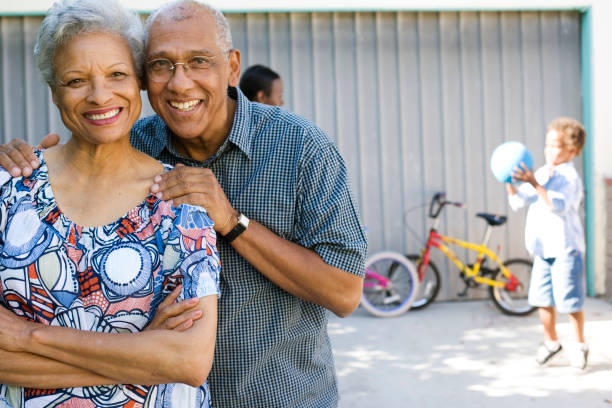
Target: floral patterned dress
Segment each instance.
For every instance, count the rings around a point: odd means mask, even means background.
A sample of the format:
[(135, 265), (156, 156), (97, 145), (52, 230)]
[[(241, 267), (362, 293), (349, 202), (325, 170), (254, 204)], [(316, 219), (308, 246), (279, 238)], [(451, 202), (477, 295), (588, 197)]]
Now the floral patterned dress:
[[(48, 171), (42, 152), (36, 152), (42, 165), (29, 177), (13, 178), (0, 168), (0, 304), (23, 318), (45, 324), (106, 333), (126, 333), (142, 331), (150, 321), (163, 298), (182, 282), (184, 286), (180, 299), (218, 294), (220, 265), (213, 224), (203, 208), (185, 205), (175, 208), (151, 195), (121, 218), (106, 226), (86, 227), (77, 225), (66, 217), (57, 206), (48, 178)], [(62, 389), (34, 389), (0, 385), (0, 407), (7, 403), (15, 407), (207, 407), (211, 404), (207, 383), (195, 388), (182, 384), (147, 386), (129, 384)]]

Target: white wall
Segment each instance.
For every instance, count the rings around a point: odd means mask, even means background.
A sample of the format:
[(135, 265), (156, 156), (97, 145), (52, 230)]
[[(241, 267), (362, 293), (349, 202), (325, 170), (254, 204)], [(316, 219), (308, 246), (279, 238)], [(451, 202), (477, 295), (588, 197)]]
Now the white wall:
[(593, 123), (592, 136), (594, 140), (593, 148), (595, 191), (595, 262), (596, 292), (600, 294), (605, 292), (606, 250), (606, 227), (605, 188), (604, 179), (612, 176), (612, 48), (611, 44), (612, 36), (612, 2), (605, 0), (595, 0), (592, 9), (593, 39), (593, 59), (592, 63), (593, 75)]

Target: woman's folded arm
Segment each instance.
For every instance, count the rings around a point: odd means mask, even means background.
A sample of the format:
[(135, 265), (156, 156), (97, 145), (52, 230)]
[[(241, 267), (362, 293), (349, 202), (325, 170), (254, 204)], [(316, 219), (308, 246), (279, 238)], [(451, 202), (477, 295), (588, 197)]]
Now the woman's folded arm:
[(0, 349), (0, 383), (12, 386), (17, 386), (43, 389), (68, 388), (83, 386), (105, 385), (118, 384), (116, 380), (101, 376), (91, 371), (82, 368), (76, 367), (51, 359), (30, 353), (16, 352), (11, 352)]
[(0, 307), (0, 348), (13, 352), (30, 353), (92, 373), (102, 378), (112, 379), (111, 383), (154, 384), (167, 383), (183, 383), (198, 387), (204, 382), (211, 368), (216, 335), (217, 315), (217, 295), (202, 297), (196, 308), (202, 311), (202, 318), (194, 322), (192, 327), (185, 331), (153, 330), (124, 334), (92, 332), (63, 327), (49, 326), (27, 322)]

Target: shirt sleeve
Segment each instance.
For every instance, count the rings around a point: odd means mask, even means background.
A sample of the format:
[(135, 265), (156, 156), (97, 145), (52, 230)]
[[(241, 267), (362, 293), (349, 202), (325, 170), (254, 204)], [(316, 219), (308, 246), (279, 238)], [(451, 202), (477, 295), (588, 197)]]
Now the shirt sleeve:
[(364, 263), (367, 245), (354, 200), (348, 184), (346, 168), (343, 160), (332, 142), (318, 144), (306, 154), (299, 173), (295, 238), (299, 244), (315, 251), (327, 264), (359, 276), (364, 276)]
[(565, 214), (569, 209), (573, 207), (577, 208), (578, 207), (582, 197), (581, 184), (576, 176), (576, 178), (569, 179), (563, 175), (559, 174), (555, 176), (554, 184), (546, 191), (552, 204), (552, 211), (559, 214)]
[(220, 295), (219, 284), (219, 277), (221, 266), (216, 245), (216, 233), (213, 228), (213, 223), (203, 208), (182, 203), (178, 208), (164, 253), (163, 268), (168, 274), (179, 272), (183, 279), (183, 292), (178, 300), (213, 295)]
[[(519, 185), (516, 194), (512, 195), (508, 195), (508, 201), (510, 206), (513, 211), (516, 211), (526, 206), (530, 205), (534, 203), (538, 200), (538, 196), (536, 190), (530, 183), (524, 182)], [(547, 168), (544, 166), (538, 169), (535, 173), (535, 177), (538, 182), (542, 185), (542, 180), (547, 172)]]
[(535, 191), (531, 185), (527, 183), (522, 183), (518, 188), (516, 194), (512, 195), (508, 195), (508, 201), (510, 206), (513, 211), (517, 211), (520, 209), (537, 201), (537, 195)]
[(5, 231), (7, 223), (8, 217), (8, 208), (7, 203), (9, 199), (13, 193), (13, 184), (11, 183), (12, 177), (7, 171), (0, 167), (0, 245), (4, 245)]

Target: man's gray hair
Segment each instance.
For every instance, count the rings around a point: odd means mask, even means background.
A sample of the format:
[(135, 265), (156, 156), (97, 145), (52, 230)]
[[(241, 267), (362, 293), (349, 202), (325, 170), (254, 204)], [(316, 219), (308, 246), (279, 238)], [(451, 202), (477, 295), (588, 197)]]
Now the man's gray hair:
[(34, 53), (35, 59), (44, 81), (53, 88), (57, 85), (54, 70), (54, 58), (57, 51), (70, 40), (79, 35), (93, 33), (107, 33), (120, 35), (127, 42), (131, 50), (136, 74), (141, 78), (144, 56), (144, 36), (143, 25), (139, 16), (135, 13), (125, 8), (116, 0), (58, 0), (48, 11), (40, 27)]
[[(151, 14), (147, 19), (145, 23), (145, 46), (148, 42), (149, 38), (149, 32), (152, 24), (159, 15), (167, 11), (176, 9), (179, 6), (186, 5), (192, 12), (203, 11), (209, 13), (213, 17), (216, 26), (217, 44), (226, 57), (233, 48), (231, 31), (229, 23), (223, 13), (211, 6), (201, 1), (195, 0), (176, 0), (160, 7)], [(188, 17), (184, 15), (179, 17), (181, 18)]]

